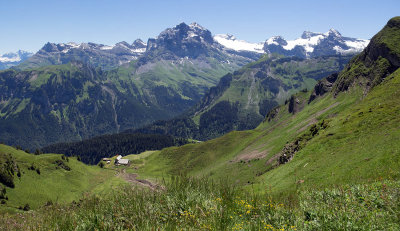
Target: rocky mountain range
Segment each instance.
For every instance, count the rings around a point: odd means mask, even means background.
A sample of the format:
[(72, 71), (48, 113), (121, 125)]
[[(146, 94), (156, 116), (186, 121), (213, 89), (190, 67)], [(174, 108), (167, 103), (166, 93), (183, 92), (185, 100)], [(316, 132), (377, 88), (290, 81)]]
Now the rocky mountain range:
[(69, 43), (61, 43), (57, 44), (48, 42), (35, 54), (31, 58), (15, 68), (20, 70), (51, 65), (56, 65), (65, 64), (72, 61), (81, 61), (106, 70), (112, 69), (136, 59), (146, 51), (146, 43), (139, 39), (130, 44), (124, 41), (111, 46), (93, 43), (83, 43), (79, 44), (71, 42)]
[[(287, 56), (294, 56), (302, 58), (307, 58), (331, 55), (347, 55), (359, 53), (368, 45), (369, 40), (352, 38), (343, 36), (335, 29), (331, 29), (325, 33), (304, 31), (300, 38), (293, 40), (286, 40), (280, 36), (275, 36), (270, 38), (263, 42), (253, 43), (238, 39), (234, 36), (229, 34), (218, 34), (213, 36), (210, 31), (196, 23), (189, 24), (181, 23), (175, 27), (167, 29), (161, 33), (157, 38), (150, 38), (146, 43), (139, 39), (130, 44), (124, 41), (111, 46), (107, 45), (92, 43), (84, 43), (78, 44), (73, 42), (56, 44), (50, 42), (46, 44), (35, 54), (28, 60), (22, 59), (18, 62), (26, 61), (15, 69), (19, 70), (50, 65), (66, 64), (71, 61), (80, 61), (108, 70), (116, 68), (140, 57), (154, 57), (164, 53), (157, 58), (167, 59), (177, 58), (196, 58), (207, 53), (210, 49), (217, 53), (223, 52), (238, 56), (256, 60), (262, 54), (268, 54), (275, 53)], [(220, 61), (229, 62), (222, 57)], [(15, 62), (13, 65), (20, 64)]]
[[(47, 44), (29, 60), (12, 69), (0, 72), (0, 140), (9, 144), (18, 144), (28, 148), (38, 148), (56, 142), (78, 140), (106, 133), (113, 133), (130, 128), (136, 128), (161, 119), (168, 119), (178, 115), (197, 103), (210, 87), (218, 83), (220, 77), (254, 60), (254, 59), (227, 50), (213, 39), (211, 32), (197, 24), (186, 25), (182, 23), (173, 28), (166, 29), (156, 39), (149, 39), (145, 49), (143, 42), (137, 41), (131, 45), (121, 42), (112, 47), (95, 44)], [(108, 71), (113, 66), (118, 67)]]
[(304, 31), (300, 38), (293, 40), (286, 40), (280, 36), (275, 36), (270, 38), (264, 42), (256, 43), (251, 43), (238, 39), (232, 35), (220, 34), (214, 37), (217, 41), (228, 48), (238, 51), (246, 51), (260, 53), (275, 53), (287, 56), (294, 56), (302, 58), (307, 58), (332, 55), (343, 55), (356, 54), (362, 51), (368, 44), (370, 40), (351, 38), (342, 36), (336, 29), (331, 29), (327, 32), (323, 33)]
[[(250, 128), (254, 126), (241, 122), (254, 120), (255, 125), (267, 111), (260, 109), (267, 98), (274, 104), (281, 103), (288, 95), (309, 86), (325, 74), (339, 71), (345, 61), (339, 57), (325, 59), (325, 65), (311, 67), (320, 57), (331, 53), (315, 52), (300, 58), (292, 57), (285, 61), (284, 56), (293, 56), (287, 53), (282, 56), (271, 55), (265, 44), (251, 48), (249, 43), (237, 40), (233, 37), (213, 36), (210, 31), (196, 23), (188, 24), (182, 23), (160, 33), (156, 38), (149, 39), (146, 43), (138, 39), (131, 44), (121, 42), (111, 46), (92, 43), (62, 43), (58, 44), (48, 43), (34, 55), (11, 70), (0, 72), (0, 140), (12, 145), (18, 144), (28, 148), (37, 148), (53, 143), (79, 140), (107, 133), (113, 133), (129, 129), (136, 129), (158, 120), (167, 120), (179, 115), (200, 102), (206, 102), (193, 119), (199, 122), (201, 116), (209, 118), (208, 111), (221, 101), (227, 101), (233, 111), (242, 111), (237, 119), (233, 118), (228, 127), (217, 131), (213, 135), (203, 134), (202, 137), (211, 138), (233, 129)], [(243, 86), (237, 89), (241, 97), (222, 98), (210, 100), (209, 89), (217, 84), (228, 73), (243, 77)], [(317, 36), (321, 37), (314, 49), (325, 44), (331, 45), (331, 40), (338, 37), (339, 33), (329, 33), (325, 36), (310, 34), (309, 39), (313, 40)], [(280, 82), (269, 93), (263, 92), (264, 87), (273, 85), (276, 81)], [(279, 57), (283, 59), (269, 67), (270, 62), (268, 57)], [(249, 92), (258, 92), (250, 100), (250, 104), (244, 102)], [(256, 60), (257, 62), (238, 72), (233, 72)], [(252, 69), (260, 66), (264, 61), (269, 64), (265, 67)], [(200, 100), (208, 92), (207, 99)], [(255, 114), (248, 112), (252, 107)], [(226, 41), (231, 41), (233, 45), (229, 45)], [(293, 63), (298, 66), (292, 68)]]

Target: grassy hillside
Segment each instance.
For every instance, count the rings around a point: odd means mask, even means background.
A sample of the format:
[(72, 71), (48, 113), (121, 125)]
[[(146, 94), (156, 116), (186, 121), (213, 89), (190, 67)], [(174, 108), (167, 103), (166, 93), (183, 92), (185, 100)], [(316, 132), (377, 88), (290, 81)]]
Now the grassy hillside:
[(58, 154), (43, 154), (39, 155), (29, 154), (25, 152), (6, 145), (0, 145), (0, 157), (11, 155), (21, 174), (19, 178), (16, 171), (14, 175), (15, 188), (6, 187), (6, 192), (7, 200), (3, 199), (5, 203), (0, 205), (0, 211), (17, 211), (18, 206), (24, 207), (27, 203), (31, 209), (36, 209), (50, 203), (63, 203), (79, 200), (87, 192), (96, 191), (98, 194), (107, 189), (102, 186), (115, 180), (111, 185), (116, 185), (123, 181), (114, 177), (114, 171), (102, 169), (97, 166), (88, 166), (79, 161), (74, 157), (64, 157)]
[[(192, 144), (177, 148), (168, 148), (148, 157), (145, 166), (138, 170), (144, 176), (174, 175), (181, 173), (193, 176), (209, 176), (217, 179), (228, 178), (233, 182), (263, 192), (267, 190), (277, 194), (303, 188), (327, 187), (344, 184), (374, 181), (384, 178), (398, 178), (399, 174), (397, 170), (400, 166), (400, 147), (397, 141), (400, 135), (398, 114), (400, 110), (399, 84), (400, 78), (400, 70), (392, 71), (400, 66), (394, 60), (389, 58), (389, 53), (371, 59), (362, 59), (370, 56), (379, 40), (373, 39), (364, 52), (355, 58), (339, 75), (335, 83), (329, 88), (333, 90), (310, 102), (309, 98), (312, 92), (302, 92), (294, 96), (283, 106), (273, 109), (259, 126), (253, 130), (230, 133), (222, 137), (199, 144)], [(372, 72), (351, 72), (362, 65)], [(348, 88), (340, 88), (343, 82), (349, 83)], [(386, 36), (391, 37), (392, 33), (381, 35), (380, 39)], [(381, 65), (382, 60), (387, 60), (388, 65)], [(390, 27), (392, 19), (382, 31)], [(374, 80), (376, 85), (371, 84)]]
[[(195, 176), (210, 176), (214, 178), (225, 178), (227, 175), (232, 182), (248, 185), (263, 191), (267, 188), (277, 193), (300, 187), (322, 187), (340, 184), (374, 181), (383, 178), (399, 178), (399, 174), (397, 170), (400, 166), (400, 145), (397, 141), (400, 137), (399, 129), (400, 121), (397, 115), (400, 111), (400, 92), (398, 88), (400, 81), (400, 71), (397, 71), (369, 93), (367, 97), (363, 99), (361, 89), (355, 89), (350, 92), (344, 93), (335, 98), (330, 95), (313, 102), (302, 110), (294, 115), (288, 112), (288, 105), (275, 109), (278, 113), (270, 121), (266, 120), (257, 129), (246, 131), (236, 131), (219, 138), (198, 144), (190, 144), (178, 148), (174, 147), (165, 149), (148, 157), (145, 166), (138, 171), (142, 176), (155, 177), (183, 173)], [(292, 161), (278, 167), (277, 162), (284, 148), (296, 140), (300, 140), (300, 150), (296, 152)], [(317, 134), (306, 139), (298, 138), (310, 136), (314, 124), (319, 124), (323, 121), (327, 124), (326, 128), (318, 130)], [(301, 93), (295, 97), (305, 104), (310, 93)]]

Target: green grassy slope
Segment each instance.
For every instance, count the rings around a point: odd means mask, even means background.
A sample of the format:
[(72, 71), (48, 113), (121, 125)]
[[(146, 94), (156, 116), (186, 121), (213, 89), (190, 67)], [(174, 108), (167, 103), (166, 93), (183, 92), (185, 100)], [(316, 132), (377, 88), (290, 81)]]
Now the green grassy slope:
[[(396, 142), (400, 137), (399, 129), (400, 121), (397, 115), (400, 111), (400, 92), (398, 87), (400, 82), (400, 71), (397, 71), (383, 83), (371, 91), (366, 98), (361, 99), (362, 92), (358, 90), (342, 94), (335, 98), (330, 95), (313, 102), (295, 115), (288, 112), (287, 105), (280, 107), (278, 115), (273, 120), (264, 122), (257, 129), (246, 131), (236, 131), (219, 138), (198, 144), (191, 144), (180, 147), (168, 148), (147, 157), (146, 164), (137, 171), (144, 177), (157, 177), (184, 173), (195, 176), (203, 175), (218, 178), (228, 178), (237, 183), (244, 184), (255, 184), (262, 191), (266, 187), (276, 192), (280, 192), (296, 188), (303, 180), (302, 187), (319, 187), (337, 184), (363, 182), (391, 177), (395, 178), (399, 177), (400, 157), (400, 143)], [(319, 131), (317, 135), (307, 142), (301, 150), (295, 154), (293, 160), (286, 164), (275, 168), (277, 162), (276, 158), (287, 144), (304, 134), (309, 134), (313, 124), (317, 124), (324, 120), (329, 124), (327, 128)], [(296, 98), (307, 102), (309, 94), (303, 93)]]
[[(218, 178), (228, 178), (233, 182), (263, 191), (267, 189), (276, 193), (291, 191), (301, 187), (325, 187), (340, 184), (374, 181), (383, 178), (398, 178), (400, 163), (399, 122), (400, 102), (399, 92), (400, 71), (398, 70), (389, 75), (393, 70), (399, 67), (396, 61), (385, 55), (366, 60), (359, 57), (370, 55), (377, 39), (373, 39), (369, 47), (351, 62), (339, 76), (333, 87), (333, 91), (308, 103), (311, 92), (301, 92), (293, 97), (295, 111), (289, 109), (291, 103), (274, 109), (255, 130), (232, 132), (220, 138), (197, 144), (192, 144), (177, 148), (169, 148), (148, 157), (145, 166), (138, 171), (145, 176), (175, 175), (181, 173), (197, 176), (203, 175)], [(374, 70), (367, 75), (363, 72), (351, 72), (362, 65)], [(380, 78), (375, 87), (369, 84), (374, 74)], [(345, 79), (348, 88), (339, 88)], [(388, 65), (380, 65), (383, 59), (388, 60)], [(286, 165), (282, 159), (289, 159), (294, 156)], [(391, 37), (392, 33), (382, 35)], [(352, 77), (350, 82), (345, 76)]]
[(188, 138), (192, 138), (200, 140), (207, 140), (221, 136), (232, 130), (242, 130), (255, 128), (272, 108), (285, 102), (293, 94), (305, 89), (312, 89), (316, 82), (327, 75), (341, 71), (352, 56), (336, 56), (320, 57), (309, 59), (304, 59), (292, 57), (284, 57), (275, 55), (261, 57), (258, 61), (250, 63), (238, 70), (223, 76), (220, 80), (217, 86), (211, 88), (198, 103), (182, 116), (168, 121), (160, 121), (136, 130), (131, 129), (127, 132), (159, 133)]
[[(20, 206), (24, 207), (28, 203), (31, 209), (35, 209), (44, 205), (49, 201), (56, 203), (61, 203), (70, 202), (74, 200), (78, 200), (82, 197), (84, 193), (94, 191), (100, 193), (107, 189), (102, 185), (106, 183), (111, 187), (114, 184), (118, 184), (120, 181), (109, 183), (114, 177), (114, 171), (110, 170), (102, 169), (97, 166), (88, 166), (77, 160), (73, 157), (69, 157), (68, 160), (63, 160), (61, 155), (57, 154), (49, 154), (33, 155), (6, 145), (0, 145), (0, 156), (11, 154), (19, 168), (21, 172), (21, 177), (18, 177), (16, 172), (14, 178), (15, 188), (6, 187), (6, 195), (8, 199), (5, 204), (0, 205), (0, 210), (14, 210)], [(68, 171), (58, 166), (54, 161), (62, 161), (72, 170)], [(34, 170), (29, 169), (33, 164)], [(39, 175), (36, 169), (39, 169)]]
[(310, 59), (305, 59), (271, 56), (273, 57), (264, 57), (257, 61), (249, 64), (234, 73), (228, 87), (222, 92), (215, 96), (209, 95), (206, 102), (201, 102), (195, 110), (195, 121), (208, 111), (222, 101), (226, 101), (238, 104), (238, 121), (235, 129), (246, 129), (253, 128), (262, 121), (268, 111), (279, 104), (283, 103), (293, 94), (305, 89), (312, 89), (316, 82), (322, 78), (332, 73), (341, 71), (346, 64), (350, 60), (351, 56), (341, 56), (321, 57)]

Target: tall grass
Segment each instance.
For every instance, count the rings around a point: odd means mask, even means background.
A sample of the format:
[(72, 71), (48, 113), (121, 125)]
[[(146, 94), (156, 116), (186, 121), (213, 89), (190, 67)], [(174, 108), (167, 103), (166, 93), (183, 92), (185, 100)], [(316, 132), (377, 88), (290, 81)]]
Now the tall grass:
[(317, 191), (303, 191), (298, 194), (298, 202), (296, 206), (289, 206), (290, 202), (280, 203), (273, 200), (266, 194), (261, 195), (250, 193), (223, 182), (213, 182), (207, 179), (196, 179), (184, 177), (177, 177), (165, 182), (165, 188), (159, 190), (125, 187), (103, 197), (89, 195), (77, 202), (67, 205), (51, 205), (32, 212), (24, 212), (14, 215), (1, 215), (0, 220), (0, 226), (2, 230), (400, 230), (400, 182), (388, 181), (369, 184), (348, 186)]

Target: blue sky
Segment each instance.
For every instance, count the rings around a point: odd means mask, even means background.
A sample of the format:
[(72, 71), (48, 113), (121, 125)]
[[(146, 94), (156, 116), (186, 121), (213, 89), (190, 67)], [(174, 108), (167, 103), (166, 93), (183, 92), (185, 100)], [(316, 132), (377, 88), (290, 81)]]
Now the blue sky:
[(226, 1), (208, 0), (201, 1), (175, 0), (132, 1), (122, 0), (6, 0), (0, 2), (0, 54), (20, 49), (31, 51), (37, 51), (47, 42), (96, 42), (110, 45), (120, 41), (133, 42), (137, 37), (146, 40), (150, 37), (156, 37), (164, 28), (172, 27), (181, 22), (191, 23), (195, 21), (207, 28), (214, 34), (229, 33), (234, 35), (238, 38), (253, 42), (263, 41), (274, 35), (280, 35), (287, 39), (294, 39), (300, 36), (304, 30), (319, 32), (325, 32), (333, 27), (346, 36), (368, 39), (381, 29), (390, 18), (400, 14), (400, 0), (376, 0), (372, 1), (348, 0), (316, 0), (304, 1), (296, 0), (288, 1), (250, 0), (242, 1), (230, 0)]

